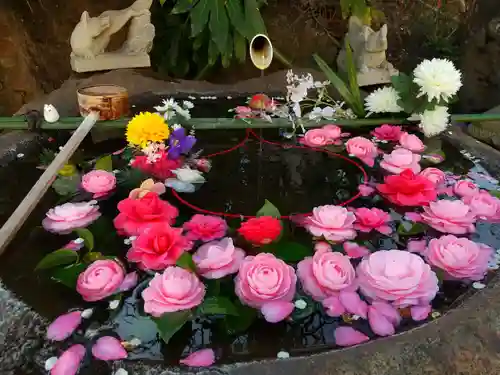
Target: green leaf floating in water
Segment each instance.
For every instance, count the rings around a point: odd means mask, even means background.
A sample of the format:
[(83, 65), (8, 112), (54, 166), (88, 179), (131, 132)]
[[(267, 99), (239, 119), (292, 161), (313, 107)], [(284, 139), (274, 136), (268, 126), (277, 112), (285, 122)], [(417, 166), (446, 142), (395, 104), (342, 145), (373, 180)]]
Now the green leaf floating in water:
[(114, 171), (113, 170), (112, 158), (111, 155), (107, 155), (97, 160), (95, 164), (95, 170), (102, 170), (110, 172)]
[(397, 229), (397, 233), (404, 236), (409, 236), (423, 233), (426, 229), (425, 225), (421, 223), (415, 223), (403, 222), (401, 223), (400, 223)]
[(91, 231), (85, 228), (80, 228), (75, 230), (76, 234), (81, 238), (84, 240), (84, 246), (90, 251), (92, 251), (94, 247), (94, 237)]
[(84, 263), (79, 263), (67, 267), (54, 270), (51, 276), (52, 279), (70, 288), (75, 289), (76, 285), (79, 274), (84, 271), (87, 267)]
[(77, 262), (79, 257), (77, 252), (73, 250), (65, 249), (59, 249), (45, 256), (37, 265), (35, 269), (36, 270), (46, 269), (53, 268), (58, 266), (67, 265)]
[(169, 341), (174, 335), (177, 332), (183, 327), (185, 323), (191, 320), (192, 316), (191, 310), (185, 310), (176, 312), (163, 314), (160, 318), (152, 318), (156, 325), (161, 338), (162, 338), (165, 343), (168, 343)]
[(69, 176), (58, 176), (51, 186), (58, 195), (65, 196), (75, 194), (78, 190), (80, 185), (81, 179), (79, 173)]
[(232, 303), (230, 299), (220, 296), (216, 296), (212, 297), (207, 297), (199, 307), (197, 312), (202, 315), (230, 315), (237, 316), (239, 315), (237, 307)]
[(258, 217), (265, 216), (269, 216), (277, 218), (281, 218), (281, 214), (277, 207), (272, 204), (271, 202), (266, 199), (264, 205), (259, 210), (256, 215)]
[(192, 259), (192, 257), (190, 253), (184, 252), (179, 258), (176, 263), (176, 265), (187, 270), (195, 272), (196, 268), (196, 267)]
[(269, 245), (266, 248), (266, 252), (271, 252), (275, 254), (275, 256), (287, 262), (298, 262), (304, 259), (304, 258), (313, 254), (312, 248), (306, 246), (296, 242), (283, 241), (278, 243)]

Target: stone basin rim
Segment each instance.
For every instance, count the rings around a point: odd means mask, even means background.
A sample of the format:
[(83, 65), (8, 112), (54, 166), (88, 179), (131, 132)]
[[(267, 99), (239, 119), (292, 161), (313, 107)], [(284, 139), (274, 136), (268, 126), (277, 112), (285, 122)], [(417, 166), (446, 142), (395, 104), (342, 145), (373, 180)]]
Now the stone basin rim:
[[(500, 326), (500, 297), (500, 275), (495, 275), (490, 281), (485, 289), (476, 291), (473, 296), (465, 295), (454, 308), (442, 316), (423, 325), (390, 337), (382, 338), (353, 347), (294, 357), (284, 360), (270, 358), (266, 359), (217, 366), (200, 371), (192, 371), (145, 362), (135, 361), (122, 361), (113, 364), (113, 369), (124, 368), (132, 374), (164, 375), (178, 373), (245, 375), (262, 375), (281, 374), (287, 371), (298, 374), (310, 373), (330, 375), (343, 374), (398, 375), (402, 373), (410, 375), (423, 373), (414, 365), (415, 361), (431, 362), (443, 374), (457, 374), (451, 368), (461, 352), (476, 354), (496, 350), (500, 334), (496, 334)], [(495, 165), (495, 160), (500, 160), (500, 152), (464, 134), (458, 127), (454, 127), (445, 137), (453, 143), (460, 145), (484, 160), (483, 165), (496, 176), (500, 175), (500, 166)], [(25, 132), (10, 132), (0, 135), (0, 164), (4, 165), (15, 159), (18, 153), (37, 152), (37, 135)], [(53, 348), (45, 343), (34, 359), (38, 368), (43, 369), (44, 361), (54, 353)], [(0, 339), (0, 350), (12, 346), (20, 346), (26, 341), (26, 334), (3, 343)], [(41, 320), (36, 332), (43, 332), (47, 321), (25, 305), (26, 313)], [(20, 320), (18, 315), (13, 317), (6, 316), (7, 321), (12, 318), (11, 324), (14, 328)], [(493, 369), (500, 369), (491, 363), (481, 365)], [(476, 347), (468, 352), (466, 347)], [(495, 373), (491, 372), (476, 372), (482, 374)], [(34, 358), (28, 352), (27, 357)], [(384, 363), (379, 363), (382, 358)]]

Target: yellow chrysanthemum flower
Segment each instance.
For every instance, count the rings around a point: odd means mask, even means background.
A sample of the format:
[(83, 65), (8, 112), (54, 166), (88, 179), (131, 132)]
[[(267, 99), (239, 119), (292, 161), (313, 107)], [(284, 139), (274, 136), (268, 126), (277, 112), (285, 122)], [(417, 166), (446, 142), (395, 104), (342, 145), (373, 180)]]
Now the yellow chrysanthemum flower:
[(156, 113), (144, 112), (133, 117), (127, 125), (126, 134), (126, 138), (129, 144), (141, 147), (142, 148), (146, 147), (149, 142), (162, 142), (169, 138), (170, 132), (168, 125), (162, 116)]
[(68, 163), (69, 164), (65, 164), (58, 172), (58, 173), (60, 176), (69, 177), (75, 175), (77, 171), (76, 167), (74, 164)]

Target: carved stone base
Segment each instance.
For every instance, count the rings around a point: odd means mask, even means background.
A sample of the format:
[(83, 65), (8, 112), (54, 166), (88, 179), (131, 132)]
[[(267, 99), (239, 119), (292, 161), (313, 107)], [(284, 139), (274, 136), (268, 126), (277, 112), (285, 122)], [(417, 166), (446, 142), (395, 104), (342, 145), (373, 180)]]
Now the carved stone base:
[(391, 81), (391, 75), (398, 75), (398, 70), (395, 69), (392, 64), (388, 63), (387, 69), (378, 68), (380, 69), (370, 69), (365, 72), (358, 72), (357, 77), (359, 87), (379, 84), (390, 83)]
[(151, 66), (150, 58), (148, 54), (138, 55), (128, 55), (115, 52), (110, 52), (99, 55), (92, 59), (85, 59), (75, 56), (71, 56), (70, 60), (73, 71), (80, 73), (96, 71), (99, 71), (128, 68), (149, 67)]

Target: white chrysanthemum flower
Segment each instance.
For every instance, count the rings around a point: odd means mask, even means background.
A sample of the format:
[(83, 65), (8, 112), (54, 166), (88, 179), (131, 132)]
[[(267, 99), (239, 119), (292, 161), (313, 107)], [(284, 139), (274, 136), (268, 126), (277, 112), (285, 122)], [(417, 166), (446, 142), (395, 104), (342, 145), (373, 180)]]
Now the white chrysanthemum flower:
[(450, 60), (434, 58), (431, 60), (425, 60), (418, 65), (415, 69), (413, 82), (420, 86), (418, 97), (425, 95), (427, 96), (429, 102), (435, 99), (442, 99), (447, 102), (450, 98), (456, 94), (462, 85), (461, 78), (461, 72), (455, 68), (454, 64)]
[(419, 127), (420, 127), (426, 137), (430, 137), (438, 134), (442, 132), (446, 129), (449, 124), (449, 117), (448, 108), (443, 106), (437, 106), (432, 110), (427, 110), (422, 113), (410, 118), (411, 119), (417, 117), (420, 121)]
[(404, 110), (396, 103), (401, 99), (398, 93), (394, 88), (389, 86), (390, 87), (386, 87), (380, 88), (369, 94), (365, 99), (365, 107), (368, 112), (375, 113), (396, 113)]

